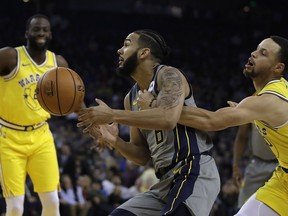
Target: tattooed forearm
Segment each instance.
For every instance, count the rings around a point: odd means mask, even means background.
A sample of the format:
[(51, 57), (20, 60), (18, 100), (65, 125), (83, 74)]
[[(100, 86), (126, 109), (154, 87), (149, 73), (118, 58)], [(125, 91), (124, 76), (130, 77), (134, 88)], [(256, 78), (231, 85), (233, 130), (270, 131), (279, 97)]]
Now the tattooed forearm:
[(178, 105), (179, 103), (179, 99), (182, 94), (182, 81), (181, 76), (178, 71), (177, 71), (173, 68), (171, 68), (162, 73), (162, 75), (159, 81), (159, 88), (161, 89), (157, 99), (157, 106), (160, 106), (166, 109), (172, 108)]

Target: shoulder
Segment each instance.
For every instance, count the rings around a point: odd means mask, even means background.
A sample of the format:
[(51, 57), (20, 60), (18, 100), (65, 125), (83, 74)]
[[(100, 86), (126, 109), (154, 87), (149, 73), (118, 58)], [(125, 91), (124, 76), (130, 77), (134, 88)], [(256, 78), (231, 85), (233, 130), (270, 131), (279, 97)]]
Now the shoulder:
[(8, 57), (6, 58), (13, 56), (15, 56), (16, 58), (17, 53), (16, 49), (13, 47), (4, 47), (0, 49), (0, 55), (5, 55)]
[(55, 53), (57, 65), (60, 67), (69, 67), (68, 64), (68, 63), (65, 58), (61, 55), (56, 55)]
[(17, 52), (15, 48), (9, 47), (5, 47), (0, 49), (0, 75), (6, 75), (16, 67), (17, 63)]

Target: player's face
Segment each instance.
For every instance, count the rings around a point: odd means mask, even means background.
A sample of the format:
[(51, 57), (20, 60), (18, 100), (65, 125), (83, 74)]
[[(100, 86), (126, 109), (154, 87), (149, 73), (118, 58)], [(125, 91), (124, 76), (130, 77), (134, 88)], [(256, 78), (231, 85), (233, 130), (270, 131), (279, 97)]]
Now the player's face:
[(27, 40), (27, 43), (30, 48), (34, 50), (41, 51), (45, 51), (48, 47), (52, 38), (51, 30), (49, 21), (44, 18), (35, 18), (31, 20), (30, 24), (29, 29), (26, 30), (25, 36)]
[(121, 75), (127, 76), (131, 76), (136, 70), (137, 67), (139, 63), (138, 58), (138, 46), (137, 41), (139, 37), (137, 34), (131, 33), (133, 34), (128, 35), (128, 37), (124, 40), (124, 44), (123, 47), (118, 50), (119, 58), (119, 65), (117, 69), (117, 73)]
[(271, 39), (270, 38), (262, 41), (254, 52), (251, 53), (251, 57), (249, 58), (247, 63), (244, 68), (243, 72), (246, 77), (254, 78), (260, 76), (258, 75), (262, 75), (269, 76), (276, 64), (279, 63), (278, 57), (278, 53), (280, 48), (280, 46)]

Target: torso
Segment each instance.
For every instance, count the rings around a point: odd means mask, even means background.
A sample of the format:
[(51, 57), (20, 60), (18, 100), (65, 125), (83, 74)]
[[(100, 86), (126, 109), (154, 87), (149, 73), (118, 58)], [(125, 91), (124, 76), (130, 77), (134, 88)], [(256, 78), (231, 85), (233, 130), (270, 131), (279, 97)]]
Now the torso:
[(20, 125), (33, 125), (38, 124), (46, 120), (50, 117), (50, 114), (43, 110), (39, 104), (35, 96), (35, 91), (37, 82), (42, 74), (48, 70), (56, 67), (57, 66), (55, 54), (49, 51), (46, 51), (46, 59), (43, 63), (39, 65), (35, 62), (33, 60), (28, 53), (25, 47), (21, 46), (16, 48), (17, 52), (17, 64), (15, 68), (8, 74), (0, 78), (0, 96), (2, 99), (4, 106), (0, 106), (0, 117), (5, 120), (12, 123)]
[[(156, 170), (161, 167), (169, 166), (172, 163), (177, 163), (192, 155), (196, 155), (209, 150), (213, 146), (212, 142), (206, 133), (196, 130), (196, 129), (177, 124), (174, 130), (167, 131), (161, 130), (150, 130), (140, 129), (141, 132), (146, 139), (151, 153), (152, 161)], [(136, 83), (130, 91), (130, 98), (131, 110), (139, 110), (137, 103), (138, 93), (139, 87)], [(155, 70), (155, 74), (153, 80), (150, 84), (149, 91), (156, 97), (158, 93), (157, 88), (157, 76), (161, 67), (167, 67), (163, 65), (159, 65)], [(196, 106), (192, 93), (192, 89), (190, 89), (190, 94), (185, 100), (185, 106)]]
[[(278, 160), (280, 165), (284, 167), (288, 168), (288, 122), (285, 123), (276, 127), (272, 127), (272, 126), (262, 121), (257, 120), (255, 123), (257, 125), (258, 129), (261, 133), (262, 137), (263, 136)], [(284, 101), (288, 102), (288, 85), (287, 81), (283, 78), (280, 80), (275, 80), (268, 83), (257, 95), (268, 94), (272, 94), (280, 98)]]

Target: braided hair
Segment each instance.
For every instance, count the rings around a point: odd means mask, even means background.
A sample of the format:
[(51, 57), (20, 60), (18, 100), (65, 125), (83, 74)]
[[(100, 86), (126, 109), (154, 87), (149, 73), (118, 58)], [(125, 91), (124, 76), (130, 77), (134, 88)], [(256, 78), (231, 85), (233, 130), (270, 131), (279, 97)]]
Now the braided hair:
[(139, 47), (144, 48), (149, 48), (153, 57), (160, 63), (168, 57), (170, 53), (170, 49), (166, 44), (165, 40), (164, 39), (158, 32), (148, 29), (144, 29), (142, 30), (133, 31), (140, 36), (138, 40), (139, 46)]

